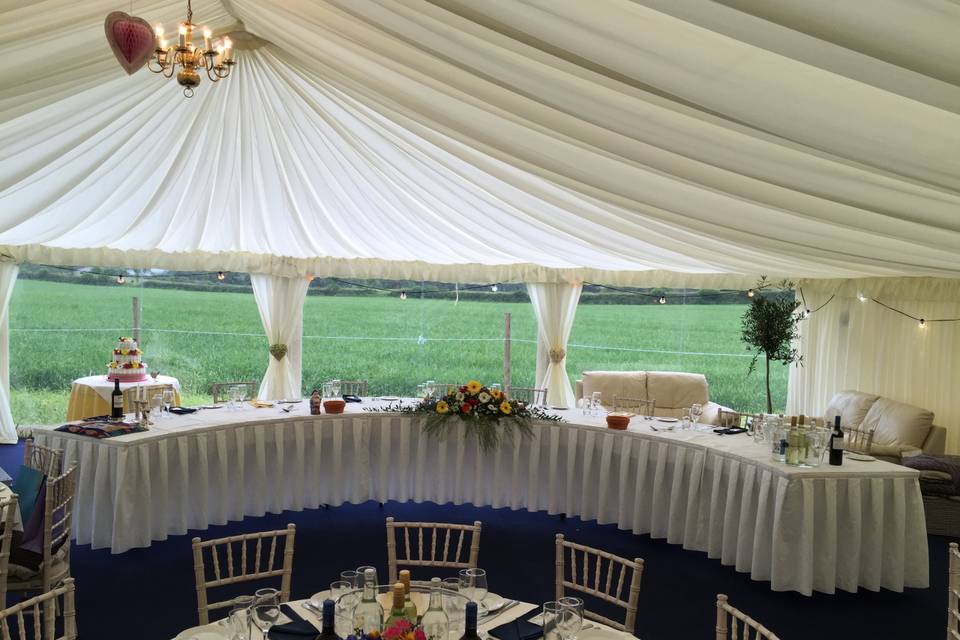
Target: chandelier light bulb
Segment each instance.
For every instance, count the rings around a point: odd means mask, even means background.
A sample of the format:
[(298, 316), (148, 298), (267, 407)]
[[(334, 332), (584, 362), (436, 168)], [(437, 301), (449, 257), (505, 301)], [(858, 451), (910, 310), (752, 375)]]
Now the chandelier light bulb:
[[(161, 74), (166, 78), (176, 78), (186, 97), (192, 97), (196, 88), (201, 84), (204, 71), (211, 82), (216, 82), (229, 76), (235, 64), (232, 51), (233, 42), (225, 36), (219, 43), (212, 42), (213, 31), (207, 26), (197, 27), (193, 21), (192, 2), (188, 0), (186, 20), (179, 23), (177, 30), (178, 36), (175, 47), (168, 48), (162, 25), (154, 26), (155, 42), (155, 52), (147, 65), (151, 72)], [(199, 29), (203, 36), (202, 43), (194, 41), (195, 29)]]
[(919, 321), (919, 327), (922, 328), (926, 328), (926, 326), (927, 326), (925, 321), (922, 317)]
[(203, 27), (204, 50), (209, 51), (211, 48), (210, 43), (210, 39), (212, 34), (211, 30), (207, 27)]
[(862, 292), (858, 292), (857, 297), (858, 299), (861, 303), (866, 302), (867, 298), (866, 297)]

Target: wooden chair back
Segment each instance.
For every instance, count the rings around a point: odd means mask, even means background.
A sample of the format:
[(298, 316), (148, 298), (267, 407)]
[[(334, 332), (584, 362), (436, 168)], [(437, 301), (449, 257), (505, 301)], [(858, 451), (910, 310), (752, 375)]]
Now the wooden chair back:
[(764, 626), (728, 603), (727, 595), (718, 594), (716, 606), (717, 612), (716, 640), (779, 640), (778, 636)]
[[(47, 592), (64, 577), (70, 575), (70, 540), (72, 532), (72, 518), (77, 486), (78, 467), (74, 465), (60, 477), (47, 477), (44, 507), (44, 527), (42, 552), (43, 558), (40, 583), (42, 592)], [(62, 547), (64, 551), (65, 574), (61, 575), (53, 575), (54, 557)]]
[(629, 412), (645, 418), (651, 418), (655, 416), (656, 403), (655, 400), (649, 400), (637, 398), (626, 397), (614, 395), (612, 409), (615, 412)]
[(235, 382), (215, 382), (211, 384), (211, 394), (214, 405), (228, 400), (227, 391), (230, 387), (238, 386), (242, 386), (246, 387), (247, 395), (248, 400), (256, 398), (257, 394), (257, 387), (258, 383), (254, 381), (239, 381)]
[[(29, 640), (26, 632), (26, 618), (30, 617), (35, 632), (29, 636), (33, 640), (73, 640), (77, 638), (74, 579), (66, 578), (61, 586), (19, 603), (0, 611), (0, 637), (6, 640), (16, 637), (20, 640)], [(63, 635), (56, 636), (56, 620), (58, 610), (63, 612)], [(58, 605), (58, 598), (63, 597), (62, 607)], [(14, 632), (10, 633), (12, 625)]]
[[(396, 583), (398, 576), (398, 566), (446, 568), (456, 569), (475, 568), (477, 564), (482, 523), (477, 520), (471, 525), (431, 522), (396, 522), (393, 517), (386, 517), (386, 523), (389, 584)], [(398, 557), (397, 535), (402, 536), (403, 543), (402, 552)], [(416, 530), (415, 545), (411, 545), (411, 530)]]
[(367, 380), (342, 380), (340, 383), (341, 395), (352, 395), (364, 397), (369, 395), (368, 390), (369, 385)]
[(950, 542), (948, 553), (949, 558), (948, 569), (948, 607), (947, 630), (947, 640), (960, 640), (960, 548), (957, 543)]
[(523, 402), (530, 406), (542, 406), (546, 404), (547, 389), (543, 388), (511, 387), (509, 395), (509, 398)]
[(24, 453), (23, 466), (35, 469), (48, 476), (53, 477), (59, 476), (62, 472), (64, 451), (61, 449), (47, 447), (36, 443), (33, 438), (27, 438), (24, 442)]
[[(281, 579), (280, 598), (281, 602), (289, 601), (294, 549), (295, 524), (288, 524), (286, 529), (245, 534), (204, 541), (197, 537), (192, 540), (199, 623), (204, 626), (209, 623), (210, 611), (231, 607), (231, 599), (209, 603), (207, 589), (277, 577)], [(208, 573), (205, 561), (209, 558), (212, 571)]]
[(7, 584), (9, 580), (9, 569), (12, 541), (14, 530), (16, 514), (19, 508), (17, 495), (12, 494), (0, 500), (0, 507), (3, 529), (0, 539), (0, 610), (6, 607)]
[(848, 427), (843, 429), (844, 435), (844, 446), (845, 450), (858, 453), (869, 454), (871, 449), (874, 433), (874, 429), (864, 429)]
[(739, 412), (730, 410), (720, 409), (718, 412), (718, 426), (726, 428), (733, 427), (740, 427), (743, 414)]
[[(567, 590), (572, 590), (625, 609), (625, 618), (623, 623), (613, 620), (584, 608), (584, 617), (632, 634), (635, 626), (640, 586), (644, 563), (640, 557), (631, 560), (594, 548), (567, 541), (562, 534), (556, 534), (556, 561), (555, 594), (556, 600), (563, 598)], [(626, 600), (622, 597), (626, 588)]]

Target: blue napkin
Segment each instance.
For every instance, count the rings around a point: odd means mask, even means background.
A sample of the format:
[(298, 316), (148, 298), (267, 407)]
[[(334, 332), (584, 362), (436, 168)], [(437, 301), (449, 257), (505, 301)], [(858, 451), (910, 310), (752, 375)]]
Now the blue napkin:
[(516, 619), (489, 630), (489, 635), (500, 640), (535, 640), (543, 635), (542, 627), (524, 619)]
[(301, 640), (304, 638), (313, 638), (319, 635), (319, 630), (309, 622), (305, 620), (298, 614), (288, 604), (283, 604), (280, 611), (292, 621), (282, 625), (276, 625), (271, 628), (268, 634), (270, 640)]
[(13, 485), (12, 490), (18, 496), (21, 521), (25, 526), (30, 520), (41, 488), (44, 484), (46, 477), (43, 473), (31, 467), (22, 466)]

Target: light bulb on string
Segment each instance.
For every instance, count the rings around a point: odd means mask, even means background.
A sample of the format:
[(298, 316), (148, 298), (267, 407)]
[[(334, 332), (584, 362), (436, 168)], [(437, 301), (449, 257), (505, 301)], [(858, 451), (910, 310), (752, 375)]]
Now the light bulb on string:
[(921, 318), (919, 321), (919, 326), (921, 329), (925, 329), (927, 326), (925, 319)]
[(400, 294), (400, 299), (402, 300), (406, 300), (407, 298), (407, 293), (404, 291), (406, 290), (402, 290)]
[(121, 285), (125, 284), (125, 279), (123, 275), (119, 274), (116, 279), (116, 284)]
[(755, 291), (752, 289), (748, 289), (747, 294), (747, 295), (749, 298), (753, 298), (755, 295)]
[(662, 305), (667, 303), (667, 300), (665, 296), (660, 296), (658, 300), (659, 304), (661, 304)]
[(497, 292), (498, 290), (498, 286), (497, 284), (493, 284), (491, 287), (491, 291), (493, 292)]
[(857, 298), (859, 302), (863, 303), (867, 301), (867, 297), (861, 292), (857, 292)]
[(225, 274), (223, 271), (219, 271), (217, 274), (217, 278), (220, 282), (221, 281), (225, 280)]

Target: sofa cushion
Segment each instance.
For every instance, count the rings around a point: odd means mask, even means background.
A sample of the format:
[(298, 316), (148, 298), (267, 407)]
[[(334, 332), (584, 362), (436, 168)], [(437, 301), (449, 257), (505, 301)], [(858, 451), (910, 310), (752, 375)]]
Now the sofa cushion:
[(647, 374), (646, 389), (648, 398), (655, 400), (659, 416), (659, 409), (682, 409), (697, 403), (704, 405), (709, 402), (708, 386), (705, 376), (701, 374), (678, 372), (667, 372), (651, 371)]
[(863, 427), (874, 431), (873, 442), (879, 445), (905, 445), (911, 448), (922, 449), (925, 440), (931, 429), (934, 417), (933, 413), (918, 407), (898, 402), (885, 398), (879, 398), (870, 408), (863, 420)]
[(646, 372), (640, 371), (587, 371), (582, 374), (583, 392), (583, 397), (589, 397), (594, 392), (599, 391), (601, 395), (601, 403), (606, 406), (612, 406), (615, 396), (634, 398), (645, 400), (647, 396)]
[(836, 393), (829, 403), (823, 417), (825, 425), (832, 427), (836, 416), (841, 415), (841, 427), (847, 427), (858, 428), (862, 423), (869, 410), (877, 400), (879, 396), (852, 390), (846, 390)]

